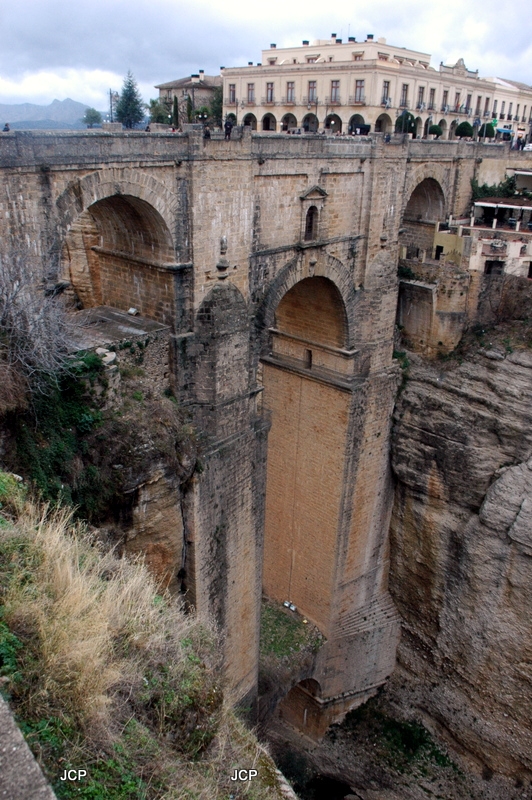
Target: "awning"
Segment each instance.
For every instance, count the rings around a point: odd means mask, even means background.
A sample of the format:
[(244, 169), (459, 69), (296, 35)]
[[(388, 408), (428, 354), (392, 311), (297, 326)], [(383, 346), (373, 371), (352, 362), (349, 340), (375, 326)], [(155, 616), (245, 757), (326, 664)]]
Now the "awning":
[(504, 133), (512, 135), (514, 135), (514, 131), (512, 129), (504, 128), (499, 128), (499, 127), (495, 129), (497, 132)]

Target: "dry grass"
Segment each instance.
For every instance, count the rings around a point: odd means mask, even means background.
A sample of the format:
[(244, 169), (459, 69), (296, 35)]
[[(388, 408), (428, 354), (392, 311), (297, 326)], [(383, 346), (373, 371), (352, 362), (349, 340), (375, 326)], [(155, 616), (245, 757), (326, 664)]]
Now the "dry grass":
[[(141, 561), (131, 563), (101, 551), (94, 536), (65, 510), (52, 510), (28, 503), (17, 519), (0, 528), (0, 673), (2, 669), (2, 623), (8, 648), (16, 640), (10, 663), (16, 658), (16, 668), (4, 670), (11, 701), (29, 736), (29, 740), (61, 797), (70, 797), (68, 786), (57, 781), (62, 766), (90, 766), (92, 781), (85, 796), (77, 786), (75, 797), (108, 800), (143, 797), (149, 800), (180, 800), (248, 797), (263, 800), (280, 796), (273, 762), (224, 701), (218, 641), (210, 625), (185, 614), (178, 602), (160, 592)], [(259, 777), (251, 784), (236, 784), (229, 779), (235, 768), (248, 769), (259, 767)]]

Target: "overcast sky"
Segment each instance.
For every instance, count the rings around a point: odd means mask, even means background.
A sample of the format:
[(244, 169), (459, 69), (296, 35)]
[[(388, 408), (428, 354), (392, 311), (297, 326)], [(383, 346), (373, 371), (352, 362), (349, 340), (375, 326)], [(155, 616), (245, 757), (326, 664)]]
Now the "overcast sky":
[(132, 70), (145, 101), (157, 95), (154, 85), (204, 70), (208, 74), (218, 74), (220, 65), (234, 66), (261, 61), (261, 49), (276, 41), (278, 47), (301, 44), (302, 39), (328, 38), (333, 31), (345, 40), (349, 34), (359, 41), (369, 33), (386, 37), (389, 43), (431, 53), (433, 67), (442, 62), (452, 64), (461, 56), (469, 69), (479, 69), (482, 76), (510, 78), (532, 84), (532, 15), (526, 1), (492, 0), (335, 0), (334, 4), (316, 0), (267, 0), (261, 3), (230, 0), (216, 3), (212, 0), (150, 0), (28, 0), (3, 0), (0, 6), (0, 103), (34, 102), (44, 104), (69, 97), (105, 111), (109, 88), (120, 90), (125, 72)]

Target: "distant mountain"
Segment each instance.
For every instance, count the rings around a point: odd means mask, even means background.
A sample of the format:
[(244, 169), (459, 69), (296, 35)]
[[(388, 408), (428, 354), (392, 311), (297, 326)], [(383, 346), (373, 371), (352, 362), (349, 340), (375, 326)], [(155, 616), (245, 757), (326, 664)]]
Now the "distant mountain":
[(67, 128), (80, 126), (80, 122), (85, 112), (87, 105), (68, 98), (62, 101), (56, 100), (46, 106), (29, 103), (15, 104), (0, 104), (0, 123), (9, 122), (14, 129), (20, 129), (23, 123), (25, 128), (41, 128), (46, 127), (45, 123), (63, 123), (59, 125), (49, 126), (56, 128), (63, 127)]

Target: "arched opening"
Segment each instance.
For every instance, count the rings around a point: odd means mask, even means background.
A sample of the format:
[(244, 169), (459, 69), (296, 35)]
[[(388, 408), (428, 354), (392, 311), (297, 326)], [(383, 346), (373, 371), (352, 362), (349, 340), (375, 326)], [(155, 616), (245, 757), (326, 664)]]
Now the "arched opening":
[(392, 121), (388, 114), (382, 113), (377, 119), (375, 125), (375, 131), (383, 133), (391, 133), (393, 128)]
[(428, 138), (429, 134), (428, 132), (431, 125), (432, 125), (432, 120), (430, 116), (425, 122), (423, 130), (423, 136), (424, 138)]
[(276, 131), (276, 118), (271, 113), (267, 113), (262, 120), (262, 131)]
[(306, 215), (304, 239), (306, 241), (313, 241), (317, 239), (318, 235), (318, 225), (319, 213), (316, 206), (311, 206), (308, 210)]
[(321, 696), (321, 686), (315, 679), (305, 679), (292, 688), (279, 704), (279, 717), (311, 737), (320, 735), (319, 723), (323, 724), (319, 717), (319, 705), (315, 700)]
[(318, 132), (319, 124), (318, 119), (315, 114), (309, 113), (303, 119), (302, 125), (305, 132), (314, 133)]
[(257, 129), (257, 120), (254, 114), (250, 113), (246, 114), (243, 120), (243, 125), (246, 126), (251, 127), (251, 129), (256, 131)]
[(406, 258), (421, 258), (424, 252), (425, 257), (431, 258), (433, 247), (436, 223), (443, 220), (445, 212), (445, 198), (440, 184), (434, 178), (426, 178), (418, 184), (411, 194), (405, 208), (403, 219), (403, 231), (400, 241), (407, 247)]
[(448, 138), (450, 139), (454, 139), (455, 137), (455, 133), (456, 129), (458, 126), (459, 122), (458, 120), (454, 120), (451, 124), (449, 130)]
[(133, 196), (118, 194), (98, 201), (85, 210), (72, 224), (65, 238), (62, 249), (62, 274), (71, 281), (83, 307), (106, 305), (125, 310), (134, 307), (143, 315), (171, 325), (174, 317), (174, 272), (167, 267), (175, 263), (171, 234), (163, 218), (155, 208), (145, 201)]
[(351, 134), (357, 134), (357, 128), (360, 134), (360, 127), (366, 124), (365, 123), (363, 116), (359, 114), (356, 114), (351, 117), (349, 121), (348, 132)]
[(289, 131), (297, 127), (297, 121), (295, 116), (290, 113), (286, 113), (283, 117), (281, 121), (281, 127), (282, 131)]
[(340, 133), (342, 130), (342, 122), (340, 117), (336, 114), (330, 114), (326, 117), (325, 124), (325, 128), (333, 133)]
[(447, 123), (445, 119), (441, 119), (438, 124), (442, 131), (441, 139), (447, 139), (447, 127), (448, 129)]
[(415, 130), (413, 136), (413, 138), (420, 138), (422, 134), (423, 128), (423, 122), (420, 116), (415, 119)]
[(264, 404), (271, 416), (272, 424), (268, 440), (268, 452), (263, 587), (267, 597), (280, 602), (291, 601), (327, 635), (330, 622), (337, 533), (341, 517), (341, 494), (345, 441), (349, 411), (349, 395), (336, 383), (344, 362), (342, 358), (347, 339), (347, 319), (343, 298), (334, 283), (324, 276), (302, 279), (286, 293), (277, 306), (269, 355), (263, 358)]

